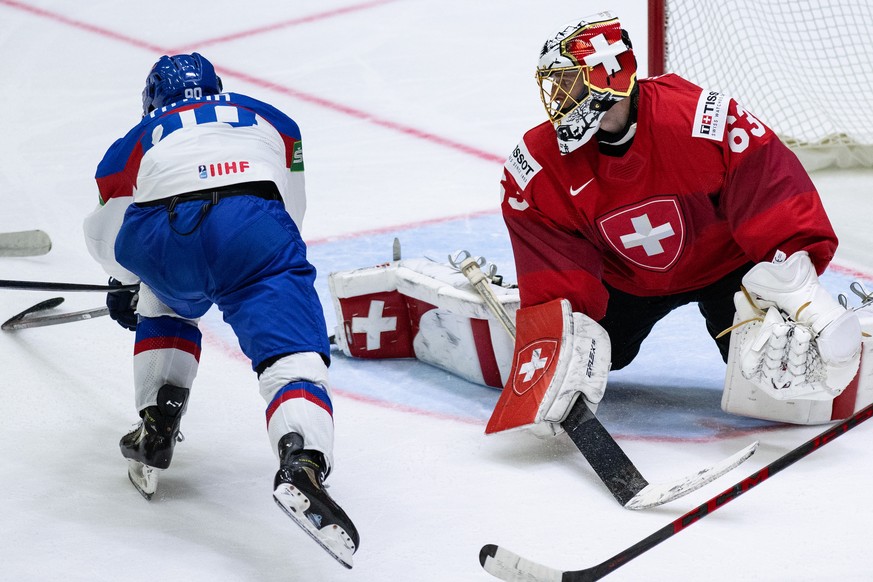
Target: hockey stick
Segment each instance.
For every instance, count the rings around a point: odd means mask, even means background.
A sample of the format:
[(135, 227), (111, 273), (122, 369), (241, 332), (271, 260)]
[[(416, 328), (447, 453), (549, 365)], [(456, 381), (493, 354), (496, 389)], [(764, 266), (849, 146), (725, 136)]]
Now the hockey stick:
[(58, 297), (46, 300), (45, 300), (30, 307), (15, 315), (2, 324), (2, 330), (13, 329), (11, 325), (34, 313), (51, 309), (59, 305), (65, 301), (62, 297)]
[(139, 284), (124, 285), (118, 286), (67, 283), (49, 282), (27, 281), (5, 280), (0, 280), (0, 288), (24, 290), (53, 291), (90, 292), (114, 292), (135, 290), (139, 288)]
[[(583, 398), (578, 398), (568, 416), (561, 424), (570, 438), (618, 502), (627, 509), (645, 509), (666, 503), (688, 494), (716, 479), (733, 469), (750, 457), (759, 445), (757, 441), (732, 456), (694, 474), (672, 482), (651, 485), (643, 476), (587, 405)], [(472, 284), (490, 310), (514, 340), (516, 334), (515, 325), (491, 288), (489, 280), (480, 268), (477, 260), (466, 253), (466, 259), (460, 254), (451, 262), (456, 265)]]
[(0, 233), (0, 256), (19, 257), (44, 255), (49, 252), (52, 246), (51, 240), (46, 232), (39, 230)]
[(41, 327), (91, 319), (109, 314), (108, 308), (104, 307), (67, 313), (38, 315), (33, 314), (53, 308), (61, 304), (65, 299), (59, 297), (44, 301), (33, 306), (10, 318), (0, 326), (3, 331), (13, 331), (28, 328)]
[(850, 417), (789, 452), (756, 472), (635, 544), (596, 566), (576, 571), (562, 571), (527, 560), (508, 550), (493, 544), (483, 545), (479, 557), (480, 563), (487, 572), (505, 581), (544, 582), (588, 582), (600, 579), (662, 542), (683, 530), (764, 481), (768, 478), (825, 445), (873, 416), (873, 403)]

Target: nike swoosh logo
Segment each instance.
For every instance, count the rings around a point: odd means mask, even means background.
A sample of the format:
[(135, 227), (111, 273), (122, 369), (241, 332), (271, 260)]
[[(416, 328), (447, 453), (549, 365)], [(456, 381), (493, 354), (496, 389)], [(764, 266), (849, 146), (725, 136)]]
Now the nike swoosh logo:
[(577, 188), (570, 187), (570, 195), (575, 197), (594, 180), (593, 176), (591, 179), (590, 179), (584, 184), (581, 187)]

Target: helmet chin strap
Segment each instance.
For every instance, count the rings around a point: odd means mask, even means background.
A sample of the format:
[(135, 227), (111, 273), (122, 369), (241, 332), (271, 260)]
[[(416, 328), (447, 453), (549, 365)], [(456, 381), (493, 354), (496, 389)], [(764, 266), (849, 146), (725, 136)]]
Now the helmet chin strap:
[(599, 130), (595, 136), (595, 137), (600, 144), (604, 146), (620, 146), (630, 141), (634, 136), (636, 128), (636, 122), (629, 122), (623, 129), (618, 132), (608, 132), (604, 130)]
[[(636, 87), (629, 97), (630, 101), (630, 108), (627, 119), (623, 128), (616, 132), (609, 132), (601, 129), (595, 134), (595, 138), (600, 143), (602, 152), (607, 154), (616, 155), (621, 155), (628, 149), (635, 134), (637, 124), (638, 102), (638, 90)], [(614, 106), (617, 101), (611, 103), (609, 107)]]

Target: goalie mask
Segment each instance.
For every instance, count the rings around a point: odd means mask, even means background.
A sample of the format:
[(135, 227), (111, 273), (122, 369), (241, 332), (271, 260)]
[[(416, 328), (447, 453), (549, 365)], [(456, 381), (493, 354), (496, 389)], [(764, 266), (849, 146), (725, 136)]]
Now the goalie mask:
[(602, 12), (565, 25), (548, 39), (542, 49), (537, 69), (537, 79), (545, 109), (557, 132), (559, 149), (563, 154), (570, 153), (590, 140), (599, 128), (602, 117), (614, 104), (630, 95), (636, 85), (636, 62), (628, 36), (621, 28), (619, 21), (609, 12)]

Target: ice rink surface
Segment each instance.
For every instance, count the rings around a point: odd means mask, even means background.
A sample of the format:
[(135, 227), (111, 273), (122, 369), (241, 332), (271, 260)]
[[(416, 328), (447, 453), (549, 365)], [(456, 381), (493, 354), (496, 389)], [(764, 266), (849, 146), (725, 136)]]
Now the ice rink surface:
[[(633, 513), (619, 507), (568, 439), (539, 440), (522, 432), (485, 437), (482, 429), (499, 394), (414, 361), (353, 362), (336, 352), (331, 370), (335, 398), (336, 462), (329, 489), (358, 525), (362, 543), (351, 572), (339, 567), (274, 506), (270, 493), (275, 467), (254, 374), (217, 311), (204, 317), (201, 366), (172, 466), (150, 504), (129, 485), (117, 441), (134, 421), (130, 333), (106, 319), (0, 334), (0, 539), (0, 579), (14, 581), (249, 581), (484, 582), (493, 579), (478, 566), (479, 547), (494, 542), (553, 567), (576, 570), (604, 561), (823, 431), (824, 427), (791, 427), (729, 416), (719, 409), (723, 366), (694, 308), (678, 311), (658, 326), (635, 364), (614, 375), (598, 414), (650, 482), (662, 482), (690, 474), (760, 439), (760, 450), (741, 467), (691, 495), (654, 510)], [(605, 8), (617, 12), (630, 32), (645, 73), (645, 3), (641, 0), (582, 5), (577, 2), (414, 0), (250, 2), (80, 2), (0, 0), (0, 123), (0, 232), (40, 228), (51, 234), (55, 248), (42, 258), (0, 258), (0, 279), (104, 283), (106, 277), (85, 251), (80, 222), (98, 200), (92, 174), (105, 149), (139, 120), (143, 79), (159, 55), (199, 50), (214, 63), (227, 89), (268, 101), (296, 119), (303, 132), (309, 207), (304, 227), (329, 325), (335, 320), (324, 280), (327, 273), (389, 261), (393, 237), (401, 239), (404, 256), (440, 259), (461, 247), (494, 261), (510, 276), (513, 272), (507, 236), (497, 213), (501, 164), (525, 130), (543, 120), (532, 72), (543, 40), (560, 23)], [(619, 581), (873, 581), (869, 555), (873, 518), (873, 423), (858, 427), (697, 524), (620, 568), (607, 579)], [(828, 170), (813, 174), (843, 244), (825, 282), (836, 293), (857, 277), (873, 285), (870, 235), (873, 171)], [(57, 294), (0, 290), (0, 319)], [(67, 310), (98, 307), (102, 294), (65, 294)]]

